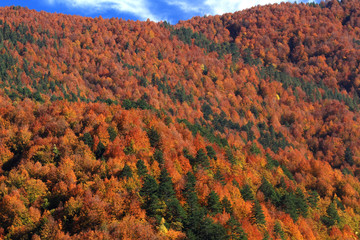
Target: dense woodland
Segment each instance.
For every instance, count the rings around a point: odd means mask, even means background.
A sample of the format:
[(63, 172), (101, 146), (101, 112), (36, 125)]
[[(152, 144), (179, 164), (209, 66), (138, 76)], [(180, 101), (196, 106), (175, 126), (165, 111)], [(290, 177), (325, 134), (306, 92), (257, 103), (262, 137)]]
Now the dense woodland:
[(0, 8), (0, 239), (217, 239), (359, 239), (360, 233), (360, 1), (354, 0), (334, 1), (317, 4), (294, 4), (286, 3), (255, 7), (244, 11), (218, 16), (197, 17), (177, 24), (131, 21), (119, 19), (88, 18), (35, 11), (19, 7)]

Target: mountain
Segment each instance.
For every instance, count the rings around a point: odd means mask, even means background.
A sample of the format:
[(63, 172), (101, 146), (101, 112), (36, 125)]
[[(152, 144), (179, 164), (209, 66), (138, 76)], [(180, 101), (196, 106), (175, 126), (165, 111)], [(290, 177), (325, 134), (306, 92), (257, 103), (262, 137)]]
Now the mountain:
[(244, 11), (218, 16), (197, 17), (177, 24), (131, 21), (119, 19), (88, 18), (35, 11), (19, 7), (0, 8), (0, 239), (358, 239), (360, 230), (360, 97), (360, 2), (355, 0), (334, 1), (317, 4), (294, 4), (286, 3), (255, 7)]

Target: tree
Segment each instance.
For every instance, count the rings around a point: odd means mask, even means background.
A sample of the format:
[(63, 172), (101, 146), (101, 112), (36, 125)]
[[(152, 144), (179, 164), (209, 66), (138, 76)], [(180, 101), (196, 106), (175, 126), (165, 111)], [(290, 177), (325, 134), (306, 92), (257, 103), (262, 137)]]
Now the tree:
[(197, 236), (201, 231), (203, 220), (204, 222), (205, 212), (204, 210), (199, 203), (198, 198), (195, 187), (196, 182), (196, 178), (191, 172), (187, 172), (187, 180), (184, 191), (184, 195), (186, 199), (186, 203), (187, 217), (184, 225), (185, 231), (186, 229), (187, 237), (190, 239), (198, 239)]
[(254, 142), (253, 142), (250, 147), (250, 151), (252, 154), (257, 155), (261, 154), (261, 152), (256, 143)]
[(208, 157), (204, 150), (205, 149), (199, 149), (197, 152), (195, 159), (195, 165), (199, 164), (200, 165), (204, 167), (204, 168), (208, 168), (210, 165)]
[(161, 165), (162, 164), (164, 164), (164, 160), (163, 153), (161, 150), (157, 149), (155, 149), (154, 156), (153, 154), (155, 160)]
[(248, 240), (247, 235), (242, 228), (239, 222), (238, 222), (232, 215), (226, 224), (227, 225), (229, 229), (229, 234), (228, 232), (229, 239), (234, 240)]
[(220, 170), (221, 169), (217, 169), (214, 175), (214, 180), (215, 180), (219, 181), (224, 187), (226, 184), (225, 179)]
[(53, 156), (53, 158), (54, 162), (58, 163), (60, 160), (61, 156), (60, 152), (56, 146), (55, 144), (54, 144), (52, 152)]
[(275, 206), (279, 206), (280, 205), (281, 197), (278, 193), (274, 188), (273, 186), (267, 179), (263, 177), (262, 179), (262, 183), (259, 189), (261, 191), (264, 193), (265, 197), (266, 200), (270, 200)]
[(148, 137), (150, 142), (151, 147), (155, 148), (159, 148), (160, 147), (160, 143), (161, 137), (158, 131), (153, 127), (151, 127), (147, 132)]
[(221, 204), (225, 211), (226, 212), (230, 214), (234, 213), (233, 212), (233, 209), (231, 203), (227, 197), (224, 197), (222, 201), (221, 200)]
[(301, 189), (299, 188), (297, 188), (295, 194), (297, 198), (297, 207), (300, 213), (303, 217), (307, 217), (308, 211), (308, 207), (305, 196)]
[(215, 191), (211, 191), (208, 196), (207, 199), (207, 207), (208, 211), (209, 211), (213, 214), (221, 213), (222, 211), (222, 206), (219, 200), (219, 197)]
[(235, 164), (235, 158), (231, 150), (231, 148), (227, 147), (226, 146), (225, 155), (226, 153), (226, 158), (231, 164)]
[(282, 229), (281, 225), (279, 221), (276, 221), (274, 227), (274, 234), (277, 238), (278, 236), (283, 240), (287, 239), (285, 238), (285, 234), (283, 230)]
[(226, 230), (222, 225), (218, 223), (214, 223), (212, 219), (211, 218), (207, 218), (203, 221), (202, 222), (202, 227), (198, 230), (200, 231), (196, 232), (198, 239), (209, 240), (226, 240), (228, 237), (226, 231)]
[(253, 201), (254, 199), (254, 195), (252, 190), (248, 184), (245, 184), (243, 188), (240, 191), (244, 200), (247, 201)]
[(161, 171), (159, 179), (159, 187), (158, 191), (159, 193), (159, 197), (164, 200), (165, 200), (173, 196), (175, 196), (175, 192), (173, 188), (173, 185), (172, 180), (167, 171), (164, 167)]
[(146, 210), (147, 215), (155, 218), (157, 222), (157, 224), (159, 224), (161, 220), (166, 207), (164, 203), (159, 199), (158, 192), (159, 187), (154, 177), (147, 175), (145, 179), (142, 187), (139, 193), (140, 195), (144, 200), (143, 208)]
[(110, 126), (111, 127), (107, 127), (109, 128), (107, 129), (109, 134), (110, 140), (112, 143), (114, 141), (117, 135), (117, 133), (114, 128)]
[(133, 174), (131, 169), (126, 163), (120, 174), (120, 177), (123, 178), (130, 178), (134, 175)]
[(183, 224), (185, 223), (186, 219), (186, 213), (184, 209), (181, 205), (179, 201), (175, 196), (172, 196), (165, 201), (166, 203), (167, 209), (165, 213), (165, 219), (170, 223), (170, 227), (174, 228), (174, 229), (179, 231), (182, 230)]
[(313, 190), (315, 191), (311, 191), (310, 190), (309, 195), (307, 199), (308, 204), (309, 203), (312, 208), (318, 207), (317, 206), (317, 204), (319, 200), (319, 193), (318, 195), (317, 191)]
[(123, 149), (125, 150), (123, 150), (126, 155), (131, 155), (136, 153), (135, 149), (134, 148), (134, 142), (132, 139), (129, 144)]
[(102, 157), (106, 150), (106, 148), (102, 142), (100, 141), (97, 146), (97, 148), (95, 152), (95, 155), (97, 159), (100, 159)]
[(351, 150), (348, 146), (345, 151), (345, 161), (351, 166), (354, 164), (353, 155)]
[(195, 192), (196, 178), (192, 172), (190, 171), (186, 174), (186, 178), (187, 180), (185, 186), (184, 193), (186, 198), (188, 198), (187, 195), (192, 192)]
[(138, 160), (136, 164), (137, 170), (138, 175), (141, 177), (146, 176), (148, 172), (146, 165), (145, 165), (143, 160), (139, 159), (141, 160)]
[(206, 145), (206, 149), (208, 157), (211, 159), (217, 160), (216, 152), (215, 151), (212, 146), (208, 145), (207, 147)]
[(90, 133), (86, 132), (85, 134), (84, 132), (83, 138), (82, 138), (85, 144), (87, 145), (91, 148), (92, 148), (94, 141), (93, 143), (93, 139)]
[(326, 211), (327, 214), (322, 216), (321, 217), (321, 221), (328, 227), (330, 227), (340, 222), (340, 216), (339, 216), (334, 202), (331, 202)]
[(148, 174), (145, 178), (143, 185), (139, 193), (140, 193), (140, 196), (147, 198), (158, 194), (158, 184), (153, 176), (149, 175)]
[(288, 213), (290, 216), (294, 221), (295, 222), (298, 220), (299, 214), (297, 207), (297, 200), (294, 194), (286, 192), (283, 198), (282, 203), (283, 206), (286, 213)]
[(201, 108), (205, 120), (209, 120), (211, 114), (212, 116), (213, 112), (210, 105), (206, 103), (204, 103)]
[(266, 221), (265, 220), (265, 216), (263, 212), (262, 208), (259, 202), (256, 200), (253, 205), (252, 210), (252, 216), (251, 218), (254, 223), (258, 225), (265, 225)]

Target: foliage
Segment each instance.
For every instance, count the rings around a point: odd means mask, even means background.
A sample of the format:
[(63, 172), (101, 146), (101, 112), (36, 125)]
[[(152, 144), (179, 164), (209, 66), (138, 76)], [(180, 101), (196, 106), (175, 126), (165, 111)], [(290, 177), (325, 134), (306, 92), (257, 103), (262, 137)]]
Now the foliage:
[(248, 239), (293, 238), (356, 239), (359, 210), (359, 158), (360, 134), (358, 130), (360, 85), (358, 13), (360, 8), (359, 0), (323, 2), (319, 4), (298, 4), (286, 3), (256, 7), (232, 14), (198, 17), (176, 24), (126, 21), (121, 19), (87, 18), (39, 12), (19, 7), (0, 8), (0, 220), (0, 239), (114, 239), (118, 238), (129, 239)]

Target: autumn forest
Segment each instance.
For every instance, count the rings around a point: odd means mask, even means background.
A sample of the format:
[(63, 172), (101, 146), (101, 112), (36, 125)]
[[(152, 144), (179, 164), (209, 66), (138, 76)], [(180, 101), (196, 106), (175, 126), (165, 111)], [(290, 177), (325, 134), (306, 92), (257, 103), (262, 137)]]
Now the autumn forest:
[(296, 4), (286, 3), (256, 7), (231, 14), (199, 17), (173, 25), (166, 22), (134, 21), (118, 18), (104, 19), (46, 13), (15, 6), (0, 8), (0, 239), (186, 239), (195, 240), (298, 239), (360, 239), (360, 2), (356, 0), (333, 0), (316, 4)]

